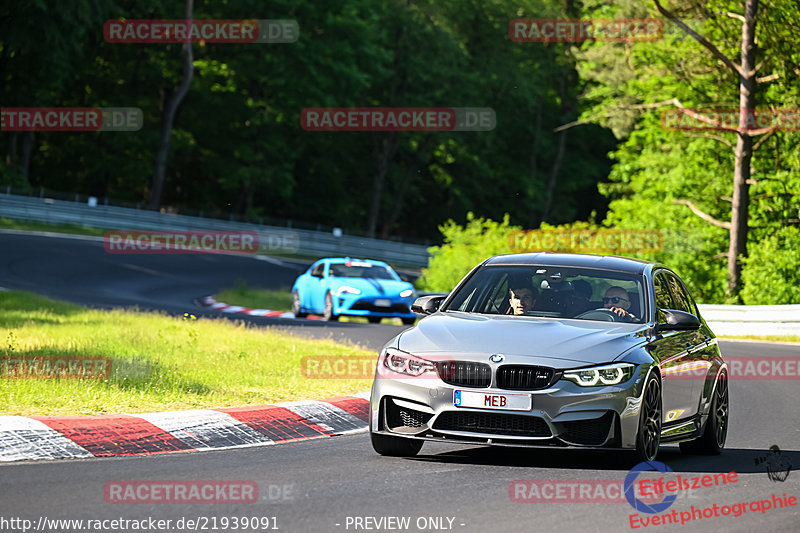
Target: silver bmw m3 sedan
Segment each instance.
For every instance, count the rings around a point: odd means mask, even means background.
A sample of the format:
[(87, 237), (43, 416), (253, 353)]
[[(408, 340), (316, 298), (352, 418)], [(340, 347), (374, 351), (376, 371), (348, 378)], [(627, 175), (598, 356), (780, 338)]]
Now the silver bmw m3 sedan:
[(628, 450), (633, 460), (654, 461), (661, 443), (679, 443), (682, 452), (719, 454), (724, 446), (729, 422), (728, 370), (714, 337), (682, 280), (665, 265), (619, 257), (571, 254), (538, 253), (494, 256), (477, 265), (447, 296), (420, 297), (411, 309), (427, 316), (386, 344), (378, 358), (370, 405), (370, 428), (372, 447), (381, 455), (410, 456), (419, 452), (425, 440), (482, 445), (536, 447), (574, 447)]

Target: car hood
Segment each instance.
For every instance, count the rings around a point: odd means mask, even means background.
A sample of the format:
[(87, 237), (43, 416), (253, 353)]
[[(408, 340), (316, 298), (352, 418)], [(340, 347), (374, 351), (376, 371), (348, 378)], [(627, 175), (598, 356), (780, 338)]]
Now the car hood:
[(568, 368), (572, 366), (611, 362), (627, 350), (646, 342), (645, 332), (648, 326), (641, 324), (626, 324), (570, 319), (549, 319), (526, 317), (490, 316), (448, 312), (435, 314), (420, 321), (417, 326), (402, 333), (398, 341), (398, 349), (420, 355), (456, 355), (460, 358), (483, 361), (493, 354), (504, 354), (507, 363), (519, 363), (537, 364), (560, 368)]
[(343, 286), (349, 286), (360, 290), (362, 296), (381, 296), (394, 297), (404, 290), (414, 288), (410, 283), (396, 280), (368, 278), (349, 278), (343, 277), (341, 278), (334, 278), (332, 282), (332, 288), (337, 288)]

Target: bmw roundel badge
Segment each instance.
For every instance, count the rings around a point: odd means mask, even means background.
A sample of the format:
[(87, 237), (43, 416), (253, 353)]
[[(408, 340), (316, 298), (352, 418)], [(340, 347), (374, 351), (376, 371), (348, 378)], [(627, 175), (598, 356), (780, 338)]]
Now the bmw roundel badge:
[(494, 354), (489, 357), (490, 362), (499, 363), (503, 361), (505, 357), (501, 354)]

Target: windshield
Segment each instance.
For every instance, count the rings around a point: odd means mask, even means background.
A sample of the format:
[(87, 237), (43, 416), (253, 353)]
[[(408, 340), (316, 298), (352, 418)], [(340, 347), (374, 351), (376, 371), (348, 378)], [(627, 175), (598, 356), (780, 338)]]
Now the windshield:
[(471, 313), (582, 319), (616, 322), (644, 323), (645, 297), (641, 276), (613, 271), (545, 266), (484, 267), (477, 272), (459, 289), (445, 310)]
[(334, 263), (330, 265), (329, 274), (332, 277), (345, 277), (362, 278), (383, 279), (394, 280), (398, 278), (387, 268), (382, 266), (374, 265), (367, 263)]

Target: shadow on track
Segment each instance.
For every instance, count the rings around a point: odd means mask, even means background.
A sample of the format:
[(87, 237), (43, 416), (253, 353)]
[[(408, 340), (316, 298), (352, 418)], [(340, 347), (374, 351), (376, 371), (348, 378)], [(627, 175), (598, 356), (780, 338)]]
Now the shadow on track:
[[(477, 447), (431, 455), (419, 455), (408, 460), (424, 462), (471, 465), (486, 465), (528, 468), (557, 468), (579, 470), (627, 471), (638, 462), (630, 452), (622, 451), (543, 449), (501, 448)], [(684, 455), (676, 446), (664, 447), (660, 451), (657, 460), (666, 464), (676, 472), (715, 473), (726, 473), (732, 471), (739, 473), (767, 473), (766, 464), (757, 464), (757, 460), (767, 455), (767, 449), (725, 448), (721, 455)], [(782, 455), (788, 459), (791, 465), (800, 465), (800, 451), (782, 450)]]

